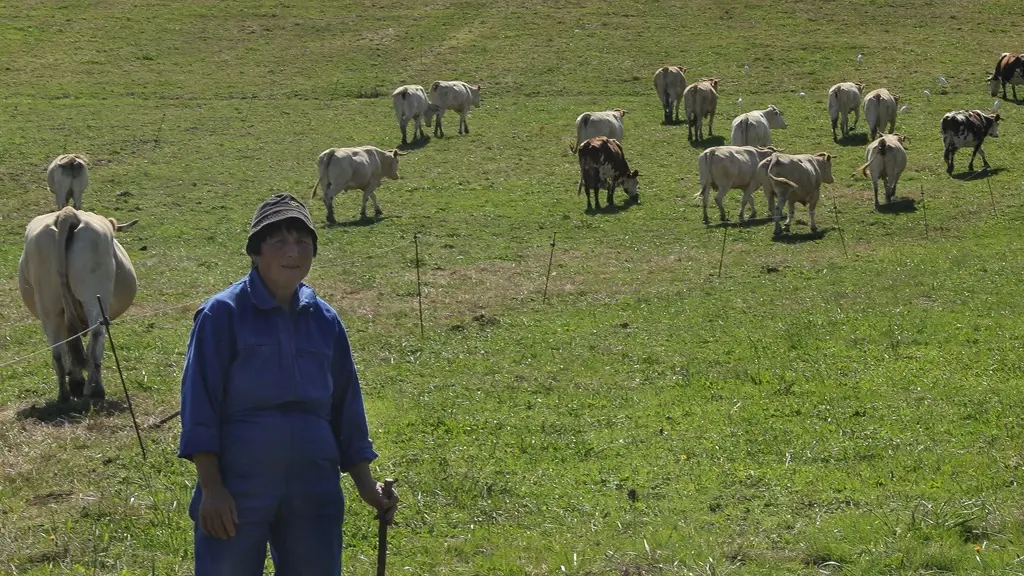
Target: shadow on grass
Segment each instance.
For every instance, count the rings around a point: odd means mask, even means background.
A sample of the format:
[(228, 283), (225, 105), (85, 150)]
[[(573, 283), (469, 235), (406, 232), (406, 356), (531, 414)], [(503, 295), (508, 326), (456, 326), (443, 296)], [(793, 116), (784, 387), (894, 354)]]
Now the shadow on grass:
[(866, 133), (852, 133), (838, 139), (837, 143), (842, 146), (865, 146), (869, 140), (869, 135)]
[(815, 232), (790, 233), (784, 232), (779, 235), (773, 235), (772, 241), (775, 242), (787, 244), (797, 244), (812, 241), (822, 240), (830, 231), (826, 229), (820, 229)]
[(701, 140), (696, 140), (690, 141), (690, 146), (695, 149), (700, 149), (704, 150), (712, 147), (725, 145), (726, 141), (724, 137), (720, 135), (713, 135)]
[(773, 219), (770, 217), (763, 217), (761, 218), (749, 218), (743, 221), (728, 221), (711, 224), (707, 224), (706, 226), (711, 229), (734, 228), (749, 228), (773, 223)]
[(584, 211), (586, 214), (591, 216), (602, 215), (614, 215), (628, 210), (634, 206), (640, 204), (640, 202), (636, 200), (627, 197), (626, 201), (621, 204), (605, 204), (599, 209), (590, 208)]
[(397, 149), (404, 151), (408, 151), (421, 149), (429, 144), (431, 140), (431, 136), (425, 136), (418, 139), (414, 139), (413, 141), (406, 144), (402, 144), (398, 145)]
[(398, 218), (397, 216), (388, 216), (368, 217), (361, 217), (347, 221), (340, 221), (333, 223), (327, 223), (327, 228), (337, 228), (360, 227), (372, 226), (381, 222)]
[(984, 168), (979, 171), (965, 171), (951, 175), (951, 178), (962, 181), (979, 181), (997, 175), (1002, 172), (1006, 171), (1006, 168)]
[(880, 213), (887, 214), (910, 213), (916, 212), (917, 210), (916, 200), (912, 198), (898, 198), (888, 203), (880, 204), (877, 210)]
[(120, 414), (127, 410), (127, 404), (115, 399), (93, 402), (87, 399), (80, 399), (62, 403), (52, 399), (41, 406), (35, 404), (17, 411), (18, 420), (35, 420), (42, 423), (55, 426), (61, 426), (81, 422), (92, 416), (108, 416)]

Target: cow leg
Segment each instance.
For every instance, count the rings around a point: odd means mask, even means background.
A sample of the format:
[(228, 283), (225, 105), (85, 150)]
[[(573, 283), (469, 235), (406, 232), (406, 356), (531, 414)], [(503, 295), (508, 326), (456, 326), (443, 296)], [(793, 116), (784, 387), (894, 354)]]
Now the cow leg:
[(333, 207), (333, 199), (337, 192), (338, 191), (330, 190), (325, 192), (323, 196), (323, 200), (327, 213), (326, 219), (328, 223), (336, 223)]
[(812, 201), (809, 205), (809, 209), (810, 229), (813, 234), (818, 231), (816, 224), (815, 216), (816, 212), (816, 201)]
[(58, 403), (65, 403), (71, 400), (67, 379), (68, 373), (66, 368), (69, 364), (65, 344), (60, 342), (66, 337), (63, 335), (64, 319), (62, 311), (55, 315), (48, 315), (43, 322), (43, 328), (48, 342), (51, 347), (51, 360), (53, 369), (57, 378), (58, 388)]
[(435, 127), (434, 128), (434, 133), (435, 137), (443, 137), (444, 135), (442, 125), (442, 113), (439, 112), (436, 117)]
[[(402, 145), (408, 145), (407, 134), (407, 121), (404, 117), (400, 122), (400, 127), (402, 135)], [(414, 136), (415, 138), (415, 133)]]
[(831, 118), (831, 127), (834, 141), (837, 141), (836, 129), (838, 124), (838, 114), (832, 114), (830, 120)]
[(105, 327), (102, 325), (94, 325), (94, 327), (90, 330), (88, 348), (86, 357), (88, 376), (84, 390), (84, 395), (91, 399), (101, 401), (105, 399), (105, 390), (102, 381), (102, 372), (101, 367), (104, 348), (104, 339), (106, 335)]
[(65, 365), (68, 381), (68, 385), (72, 398), (81, 398), (85, 394), (86, 384), (86, 380), (83, 374), (83, 370), (87, 369), (88, 365), (85, 348), (83, 346), (82, 337), (78, 336), (69, 340), (66, 344), (68, 353)]
[(614, 181), (608, 186), (607, 201), (606, 203), (608, 208), (614, 207), (614, 203), (613, 196), (617, 185)]
[(990, 168), (989, 162), (988, 164), (984, 151), (979, 143), (975, 151), (980, 154), (983, 162), (983, 166), (986, 170)]
[(675, 110), (675, 122), (679, 123), (680, 119), (679, 114), (680, 101), (681, 100), (677, 99), (674, 104)]
[(887, 177), (885, 184), (886, 184), (886, 204), (890, 204), (896, 193), (896, 188), (898, 180), (898, 177), (896, 177), (891, 180), (891, 183)]
[(874, 207), (876, 211), (879, 209), (878, 192), (878, 176), (872, 173), (872, 181), (874, 197)]
[(709, 225), (709, 219), (707, 211), (709, 191), (709, 184), (704, 184), (706, 185), (702, 186), (701, 193), (703, 213), (703, 222), (705, 225)]
[(783, 205), (781, 201), (775, 202), (771, 207), (773, 216), (774, 224), (774, 230), (773, 235), (777, 236), (782, 233), (782, 228), (780, 222), (782, 214), (782, 209)]
[(720, 214), (720, 221), (724, 222), (727, 221), (726, 213), (725, 212), (723, 202), (724, 197), (727, 193), (728, 189), (723, 186), (719, 186), (717, 189), (717, 193), (715, 197), (715, 202), (719, 210)]
[(377, 201), (375, 194), (376, 184), (372, 183), (364, 189), (360, 214), (362, 218), (367, 218), (366, 213), (366, 205), (368, 200), (372, 198), (375, 208), (375, 216), (380, 216), (382, 212)]
[[(1016, 94), (1015, 84), (1011, 84), (1012, 91), (1014, 100), (1018, 100), (1018, 98)], [(1004, 87), (1004, 100), (1005, 98), (1005, 85)]]
[(859, 121), (860, 107), (858, 106), (854, 108), (854, 112), (855, 118), (851, 130), (855, 130), (857, 125)]
[[(791, 198), (787, 198), (785, 201), (788, 207), (788, 211), (786, 219), (784, 224), (784, 228), (787, 232), (790, 230), (791, 224), (795, 211), (795, 199)], [(779, 202), (782, 202), (781, 198)]]
[(955, 155), (956, 150), (951, 146), (947, 146), (944, 153), (944, 157), (946, 162), (947, 168), (947, 174), (951, 175), (953, 171)]

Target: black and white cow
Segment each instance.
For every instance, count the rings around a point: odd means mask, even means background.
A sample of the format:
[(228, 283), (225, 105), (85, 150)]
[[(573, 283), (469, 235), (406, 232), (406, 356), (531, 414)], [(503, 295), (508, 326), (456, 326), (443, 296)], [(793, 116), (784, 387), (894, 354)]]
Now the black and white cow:
[(630, 170), (620, 144), (617, 140), (599, 136), (584, 141), (577, 150), (581, 174), (578, 192), (586, 188), (588, 205), (587, 209), (591, 210), (590, 192), (593, 190), (595, 208), (601, 210), (598, 195), (601, 188), (608, 189), (607, 202), (609, 207), (613, 205), (613, 195), (616, 188), (622, 186), (630, 200), (639, 202), (638, 189), (638, 170)]
[(1016, 89), (1016, 85), (1024, 85), (1024, 55), (1011, 53), (1003, 53), (997, 62), (994, 72), (988, 79), (992, 97), (997, 96), (1000, 86), (1002, 87), (1002, 98), (1007, 99), (1006, 86), (1008, 83), (1012, 86), (1013, 97), (1017, 101)]
[(962, 110), (946, 113), (941, 120), (941, 132), (944, 149), (944, 158), (947, 168), (947, 173), (952, 174), (955, 154), (958, 148), (974, 147), (969, 164), (968, 170), (973, 171), (973, 162), (976, 154), (980, 153), (986, 169), (990, 167), (981, 146), (987, 136), (998, 137), (998, 124), (1000, 120), (999, 114), (987, 114), (979, 110)]

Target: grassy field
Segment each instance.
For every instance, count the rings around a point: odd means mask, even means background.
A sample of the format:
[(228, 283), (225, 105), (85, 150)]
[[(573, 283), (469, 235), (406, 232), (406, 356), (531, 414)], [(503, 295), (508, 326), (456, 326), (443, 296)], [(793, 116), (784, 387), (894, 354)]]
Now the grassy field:
[[(954, 179), (944, 173), (938, 121), (947, 110), (993, 107), (985, 80), (1000, 53), (1016, 49), (1018, 2), (856, 1), (542, 3), (534, 2), (47, 2), (11, 0), (0, 7), (0, 393), (0, 574), (191, 574), (192, 529), (186, 509), (194, 478), (192, 466), (175, 458), (180, 424), (151, 425), (177, 409), (180, 369), (195, 307), (247, 271), (244, 237), (257, 202), (280, 190), (308, 199), (320, 151), (333, 146), (396, 146), (401, 140), (388, 96), (397, 85), (458, 78), (483, 85), (483, 103), (470, 117), (471, 135), (457, 136), (457, 115), (445, 115), (446, 137), (412, 150), (377, 194), (387, 217), (375, 223), (358, 222), (358, 192), (334, 199), (340, 226), (326, 227), (322, 202), (309, 203), (320, 234), (320, 253), (308, 282), (341, 313), (351, 335), (377, 450), (376, 475), (398, 477), (402, 506), (390, 535), (389, 573), (447, 575), (931, 574), (1024, 574), (1024, 451), (1021, 175), (1014, 162), (1024, 150), (1021, 108), (1006, 100), (1000, 138), (985, 142), (993, 172), (967, 181), (965, 151), (959, 152)], [(109, 400), (105, 409), (59, 408), (48, 352), (44, 336), (17, 296), (17, 267), (27, 221), (55, 207), (44, 181), (48, 161), (65, 150), (85, 153), (92, 161), (85, 208), (140, 225), (119, 235), (139, 274), (139, 298), (112, 330), (149, 456), (143, 462), (108, 345), (104, 369)], [(790, 124), (773, 139), (787, 151), (838, 154), (819, 212), (820, 237), (810, 237), (802, 206), (789, 241), (773, 242), (770, 224), (704, 227), (697, 200), (697, 154), (682, 126), (666, 126), (651, 81), (658, 66), (687, 65), (689, 79), (720, 77), (714, 145), (737, 113), (777, 104)], [(870, 181), (850, 175), (864, 161), (864, 122), (850, 142), (833, 143), (824, 99), (830, 85), (849, 79), (902, 94), (897, 131), (908, 135), (909, 165), (899, 188), (902, 211), (873, 213)], [(569, 145), (579, 112), (627, 108), (623, 146), (640, 175), (641, 205), (587, 215)], [(346, 478), (345, 574), (374, 573), (376, 523)], [(419, 336), (414, 234), (418, 234), (426, 335)], [(547, 301), (542, 300), (553, 234), (557, 234)], [(740, 193), (730, 192), (725, 207), (734, 220)]]

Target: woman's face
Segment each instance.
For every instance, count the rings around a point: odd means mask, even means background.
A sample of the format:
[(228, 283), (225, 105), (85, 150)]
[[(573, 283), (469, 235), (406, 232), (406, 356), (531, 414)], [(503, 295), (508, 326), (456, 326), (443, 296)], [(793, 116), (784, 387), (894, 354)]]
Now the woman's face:
[(313, 257), (313, 240), (310, 234), (303, 232), (293, 232), (282, 230), (266, 238), (262, 243), (260, 255), (255, 257), (258, 270), (261, 276), (268, 285), (277, 290), (294, 290), (309, 273)]

